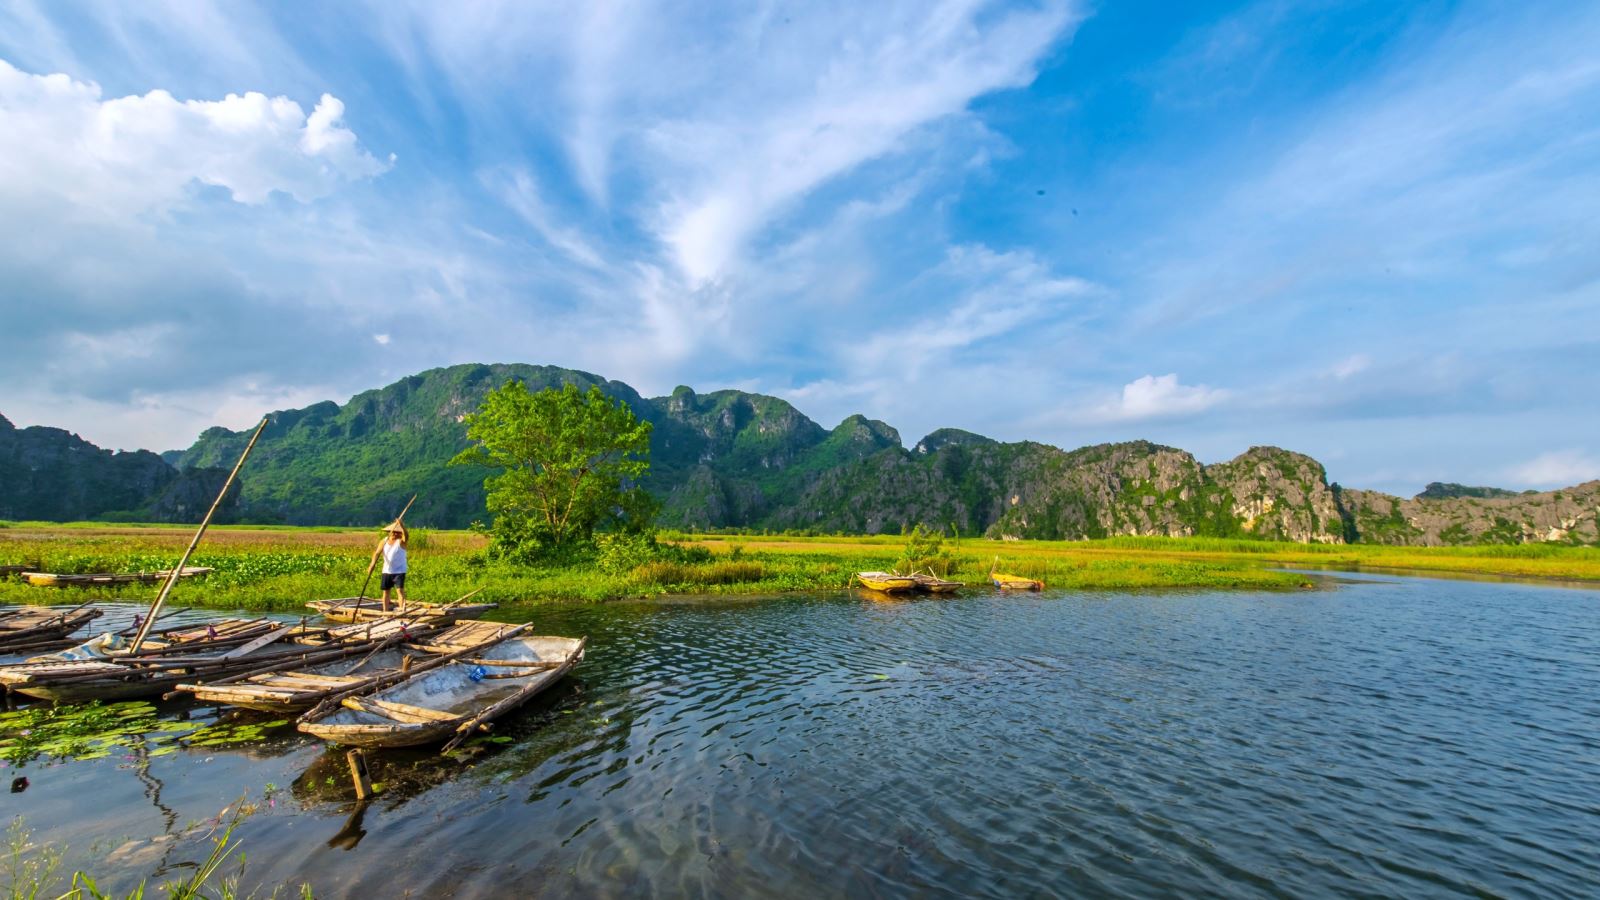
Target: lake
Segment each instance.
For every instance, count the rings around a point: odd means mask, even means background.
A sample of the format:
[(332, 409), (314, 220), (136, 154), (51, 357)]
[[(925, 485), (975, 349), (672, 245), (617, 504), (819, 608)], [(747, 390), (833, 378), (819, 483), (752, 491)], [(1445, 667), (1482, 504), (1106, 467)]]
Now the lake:
[(639, 896), (1226, 896), (1393, 895), (1593, 896), (1600, 868), (1600, 592), (1533, 585), (1351, 576), (1320, 590), (1291, 593), (1178, 592), (999, 595), (981, 589), (953, 599), (887, 601), (849, 594), (532, 609), (539, 632), (590, 636), (588, 658), (568, 680), (498, 727), (469, 760), (442, 761), (422, 751), (376, 754), (372, 771), (383, 792), (363, 809), (356, 805), (342, 754), (266, 719), (183, 702), (161, 703), (152, 714), (162, 729), (97, 759), (37, 759), (4, 771), (30, 781), (6, 806), (42, 839), (68, 846), (67, 867), (84, 866), (123, 891), (158, 868), (173, 877), (209, 851), (203, 826), (246, 791), (261, 809), (240, 826), (246, 885), (311, 882), (321, 896)]

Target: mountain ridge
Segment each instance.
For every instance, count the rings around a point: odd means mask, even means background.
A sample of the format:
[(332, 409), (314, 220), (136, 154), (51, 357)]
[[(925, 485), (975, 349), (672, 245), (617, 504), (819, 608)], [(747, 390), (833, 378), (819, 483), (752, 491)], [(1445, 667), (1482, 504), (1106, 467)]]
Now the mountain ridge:
[[(234, 516), (243, 521), (338, 525), (370, 524), (391, 515), (413, 492), (420, 495), (410, 519), (421, 525), (459, 528), (483, 517), (482, 469), (443, 466), (466, 442), (463, 420), (486, 392), (515, 377), (535, 390), (567, 383), (597, 387), (653, 423), (652, 468), (643, 485), (662, 501), (661, 524), (688, 529), (736, 528), (861, 533), (896, 531), (917, 523), (1003, 538), (1077, 539), (1129, 534), (1262, 538), (1324, 543), (1363, 542), (1426, 544), (1539, 541), (1596, 544), (1600, 481), (1552, 492), (1521, 494), (1438, 483), (1411, 500), (1329, 483), (1323, 466), (1309, 456), (1273, 447), (1255, 447), (1230, 460), (1205, 465), (1184, 450), (1136, 440), (1067, 450), (1031, 441), (1006, 443), (951, 427), (937, 429), (907, 448), (893, 426), (856, 414), (827, 430), (781, 398), (727, 389), (701, 394), (684, 385), (663, 397), (645, 398), (627, 384), (578, 370), (514, 363), (437, 367), (358, 394), (342, 405), (329, 401), (275, 413), (244, 474)], [(249, 434), (213, 426), (186, 449), (160, 455), (137, 450), (140, 465), (160, 464), (179, 474), (231, 467)], [(0, 484), (8, 447), (20, 430), (0, 425)]]

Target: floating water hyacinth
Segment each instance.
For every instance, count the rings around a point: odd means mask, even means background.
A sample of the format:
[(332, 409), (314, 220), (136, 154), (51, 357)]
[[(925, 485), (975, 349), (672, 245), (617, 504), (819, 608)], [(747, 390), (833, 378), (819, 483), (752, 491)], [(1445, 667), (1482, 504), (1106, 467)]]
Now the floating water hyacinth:
[[(267, 731), (288, 725), (286, 720), (212, 725), (161, 719), (155, 706), (143, 700), (106, 704), (96, 702), (80, 705), (61, 706), (40, 704), (0, 714), (0, 759), (6, 764), (24, 765), (41, 757), (57, 760), (89, 760), (105, 758), (118, 751), (142, 747), (144, 759), (172, 754), (183, 747), (219, 747), (262, 740)], [(123, 762), (139, 763), (142, 754), (123, 753)]]

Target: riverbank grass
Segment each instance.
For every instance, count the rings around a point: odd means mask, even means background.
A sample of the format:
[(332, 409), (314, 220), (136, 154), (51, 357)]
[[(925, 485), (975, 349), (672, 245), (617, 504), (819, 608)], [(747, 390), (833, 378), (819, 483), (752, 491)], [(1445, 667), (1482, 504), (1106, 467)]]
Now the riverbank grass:
[[(623, 554), (568, 566), (520, 566), (489, 559), (486, 538), (473, 532), (413, 530), (408, 597), (444, 603), (481, 588), (478, 598), (504, 605), (599, 601), (673, 594), (751, 594), (846, 589), (854, 572), (905, 566), (906, 536), (812, 537), (662, 533), (665, 551), (633, 558)], [(1063, 589), (1297, 589), (1313, 584), (1306, 576), (1280, 571), (1284, 568), (1430, 572), (1600, 582), (1600, 549), (1547, 545), (1447, 548), (1317, 545), (1206, 539), (1120, 538), (1084, 542), (996, 541), (945, 538), (940, 551), (941, 574), (984, 590), (991, 566)], [(214, 568), (208, 577), (180, 582), (172, 600), (181, 605), (299, 612), (307, 600), (356, 595), (378, 535), (371, 529), (213, 527), (190, 564)], [(9, 523), (0, 530), (0, 565), (24, 564), (59, 573), (154, 571), (173, 565), (192, 532), (183, 526)], [(36, 587), (12, 579), (0, 581), (0, 603), (75, 602), (98, 599), (144, 602), (157, 592), (153, 585), (56, 589)]]

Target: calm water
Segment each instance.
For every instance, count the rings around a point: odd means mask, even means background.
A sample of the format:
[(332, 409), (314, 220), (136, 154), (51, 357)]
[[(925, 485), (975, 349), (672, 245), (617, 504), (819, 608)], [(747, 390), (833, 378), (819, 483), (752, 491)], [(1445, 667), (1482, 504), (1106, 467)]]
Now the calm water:
[[(1420, 579), (1374, 579), (1309, 593), (1042, 594), (883, 603), (849, 595), (568, 609), (538, 614), (541, 632), (591, 635), (589, 658), (574, 677), (496, 731), (512, 741), (488, 746), (474, 763), (440, 762), (421, 753), (383, 755), (373, 769), (385, 792), (364, 811), (354, 805), (342, 757), (284, 728), (249, 748), (192, 746), (153, 758), (139, 752), (20, 769), (32, 785), (6, 802), (40, 837), (71, 845), (68, 862), (127, 878), (163, 867), (175, 874), (207, 849), (190, 825), (213, 816), (242, 792), (276, 787), (272, 805), (242, 825), (248, 882), (311, 882), (323, 895), (401, 895), (1022, 896), (1595, 895), (1600, 874), (1600, 592)], [(163, 715), (210, 721), (213, 708), (164, 704)]]

